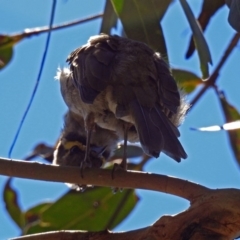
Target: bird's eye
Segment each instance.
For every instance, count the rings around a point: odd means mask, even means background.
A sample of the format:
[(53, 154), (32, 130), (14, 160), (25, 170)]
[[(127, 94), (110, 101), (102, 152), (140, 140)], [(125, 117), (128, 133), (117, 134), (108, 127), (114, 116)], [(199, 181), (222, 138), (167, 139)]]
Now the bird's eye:
[(79, 150), (78, 146), (74, 146), (70, 149), (70, 153), (75, 153), (79, 152), (80, 148)]

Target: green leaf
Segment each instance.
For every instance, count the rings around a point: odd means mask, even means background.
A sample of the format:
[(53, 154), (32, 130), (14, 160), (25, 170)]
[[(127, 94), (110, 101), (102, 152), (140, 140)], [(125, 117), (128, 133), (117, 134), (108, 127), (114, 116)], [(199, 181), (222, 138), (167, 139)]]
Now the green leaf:
[[(226, 122), (232, 122), (240, 119), (240, 114), (236, 109), (236, 108), (229, 104), (224, 94), (225, 93), (221, 93), (220, 92), (219, 97), (223, 111), (225, 116)], [(240, 166), (240, 129), (235, 129), (237, 130), (231, 130), (227, 131), (229, 138), (230, 144), (231, 146), (237, 161)]]
[[(138, 41), (144, 42), (156, 51), (160, 52), (164, 57), (167, 57), (167, 51), (164, 37), (160, 22), (168, 6), (171, 1), (166, 1), (151, 0), (153, 1), (145, 0), (138, 1), (136, 0), (111, 0), (115, 11), (120, 19), (122, 23), (125, 33), (127, 37)], [(164, 2), (164, 4), (161, 3)]]
[(176, 80), (178, 84), (183, 90), (186, 93), (190, 93), (195, 90), (196, 87), (200, 84), (202, 84), (202, 79), (195, 74), (191, 72), (185, 70), (179, 69), (172, 69), (172, 74), (173, 76)]
[(24, 214), (22, 212), (18, 202), (18, 195), (16, 191), (11, 186), (11, 182), (12, 178), (9, 178), (6, 183), (4, 189), (3, 196), (6, 209), (9, 214), (14, 222), (17, 224), (19, 228), (23, 229), (23, 228), (25, 224), (24, 218)]
[(161, 21), (167, 10), (169, 6), (173, 1), (174, 0), (160, 0), (162, 1), (157, 0), (153, 0), (153, 5), (154, 3), (155, 9), (153, 10), (157, 11), (157, 14), (159, 18), (159, 21)]
[(43, 212), (41, 215), (41, 221), (32, 226), (28, 229), (27, 234), (41, 232), (56, 230), (79, 230), (98, 231), (106, 229), (112, 229), (125, 219), (133, 209), (138, 202), (138, 198), (135, 194), (134, 190), (125, 190), (121, 193), (113, 194), (111, 189), (107, 188), (93, 187), (95, 188), (89, 189), (82, 193), (72, 190), (67, 193)]
[(228, 6), (229, 6), (230, 10), (229, 14), (228, 19), (229, 24), (238, 32), (240, 32), (240, 1), (238, 0), (228, 0), (226, 1)]
[(186, 1), (187, 0), (180, 0), (180, 2), (182, 6), (189, 23), (193, 33), (194, 42), (197, 50), (198, 52), (200, 63), (200, 68), (202, 72), (203, 78), (205, 79), (209, 77), (209, 74), (208, 63), (212, 63), (211, 56), (207, 43), (204, 37), (199, 25), (194, 17), (194, 16), (191, 9)]
[[(198, 21), (203, 31), (205, 30), (210, 20), (219, 9), (225, 5), (225, 1), (223, 0), (214, 0), (208, 1), (210, 0), (204, 0), (202, 6), (201, 12), (198, 18)], [(186, 58), (189, 58), (193, 53), (195, 49), (194, 43), (193, 41), (193, 37), (191, 37), (191, 38), (188, 49), (186, 54)]]
[(114, 27), (116, 27), (117, 21), (117, 16), (114, 10), (112, 5), (111, 0), (106, 0), (106, 3), (103, 17), (101, 26), (100, 33), (104, 33), (109, 34), (111, 33), (111, 29)]
[(13, 46), (24, 37), (20, 35), (9, 36), (7, 35), (0, 35), (0, 69), (4, 68), (10, 61), (12, 59), (13, 53)]
[[(140, 157), (143, 155), (143, 151), (141, 147), (134, 145), (128, 145), (127, 148), (127, 158), (131, 158)], [(115, 151), (113, 156), (112, 157), (110, 161), (124, 157), (123, 156), (123, 145), (121, 144)]]
[(38, 224), (40, 223), (43, 224), (41, 221), (42, 213), (48, 208), (52, 205), (52, 202), (44, 202), (46, 203), (42, 203), (31, 208), (24, 213), (25, 221), (26, 222), (25, 226), (23, 230), (23, 234), (27, 233), (29, 229), (30, 228), (34, 226), (34, 227)]
[(10, 40), (8, 36), (6, 36), (0, 35), (0, 69), (4, 68), (10, 61), (12, 57), (13, 53), (12, 45), (9, 45), (7, 44)]
[(54, 203), (50, 202), (44, 202), (46, 203), (42, 203), (31, 208), (24, 213), (25, 218), (26, 222), (26, 225), (41, 219), (41, 214)]

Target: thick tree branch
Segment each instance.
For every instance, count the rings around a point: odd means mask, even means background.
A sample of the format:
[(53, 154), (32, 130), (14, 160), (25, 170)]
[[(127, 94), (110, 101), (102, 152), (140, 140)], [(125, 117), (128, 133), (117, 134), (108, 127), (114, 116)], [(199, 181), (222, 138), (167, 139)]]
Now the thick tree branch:
[(84, 169), (84, 178), (80, 178), (80, 172), (78, 168), (47, 165), (34, 162), (19, 161), (1, 158), (0, 161), (0, 174), (14, 177), (28, 178), (49, 181), (69, 182), (83, 184), (90, 184), (98, 186), (112, 186), (124, 188), (137, 188), (153, 190), (171, 194), (184, 198), (190, 201), (190, 207), (185, 211), (174, 216), (163, 216), (155, 223), (151, 226), (145, 228), (127, 232), (115, 233), (107, 231), (95, 232), (73, 231), (60, 231), (36, 234), (14, 238), (16, 240), (33, 240), (80, 239), (105, 240), (131, 239), (138, 240), (147, 239), (158, 240), (156, 239), (167, 240), (171, 239), (178, 240), (187, 239), (191, 240), (210, 239), (214, 239), (225, 240), (232, 239), (240, 235), (240, 209), (239, 205), (240, 199), (240, 190), (236, 189), (226, 189), (212, 190), (191, 182), (171, 177), (149, 173), (119, 170), (115, 172), (113, 180), (111, 177), (111, 170), (101, 169)]
[(185, 211), (174, 216), (163, 216), (151, 226), (145, 228), (127, 232), (115, 233), (107, 231), (95, 232), (71, 231), (60, 231), (37, 234), (30, 235), (17, 238), (13, 240), (37, 240), (75, 239), (108, 240), (128, 239), (141, 240), (145, 239), (158, 240), (158, 239), (165, 240), (184, 240), (182, 239), (195, 240), (212, 239), (225, 240), (234, 239), (240, 235), (240, 209), (239, 205), (240, 199), (240, 190), (236, 189), (221, 189), (217, 190), (210, 190), (203, 195)]
[(127, 232), (124, 232), (114, 233), (110, 231), (93, 232), (79, 231), (57, 231), (38, 234), (34, 234), (15, 238), (10, 239), (13, 240), (57, 240), (61, 239), (68, 240), (77, 240), (75, 239), (82, 240), (90, 239), (93, 240), (120, 240), (124, 239), (133, 240), (144, 239), (144, 236), (146, 240), (146, 238), (148, 233), (149, 227), (145, 228), (144, 228)]
[(12, 177), (16, 177), (34, 179), (39, 180), (60, 182), (77, 183), (81, 185), (90, 184), (96, 186), (116, 187), (123, 188), (134, 188), (158, 191), (178, 196), (186, 199), (192, 202), (200, 196), (211, 190), (203, 186), (184, 180), (179, 179), (172, 177), (144, 172), (132, 171), (127, 171), (117, 170), (114, 174), (114, 180), (111, 176), (111, 170), (103, 169), (84, 169), (84, 178), (81, 178), (79, 168), (47, 165), (35, 162), (30, 162), (0, 158), (0, 174)]

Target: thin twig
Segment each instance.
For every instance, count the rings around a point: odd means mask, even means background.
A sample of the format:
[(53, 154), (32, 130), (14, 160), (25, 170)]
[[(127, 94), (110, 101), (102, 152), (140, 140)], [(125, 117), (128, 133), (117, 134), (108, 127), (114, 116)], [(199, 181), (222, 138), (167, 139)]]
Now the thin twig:
[(190, 106), (194, 106), (198, 100), (199, 100), (209, 87), (214, 87), (217, 79), (219, 75), (219, 72), (233, 50), (239, 41), (240, 35), (239, 33), (236, 33), (233, 37), (225, 52), (217, 66), (210, 77), (205, 83), (204, 81), (204, 85), (202, 88), (190, 104), (192, 105)]
[(11, 37), (17, 37), (15, 38), (21, 37), (19, 38), (31, 37), (35, 35), (37, 35), (51, 31), (58, 30), (69, 27), (77, 25), (83, 23), (100, 18), (104, 15), (102, 14), (103, 13), (99, 14), (89, 17), (79, 20), (68, 22), (60, 25), (52, 26), (51, 28), (47, 27), (40, 27), (29, 29), (25, 29), (23, 33), (16, 33), (11, 35)]
[[(43, 69), (47, 53), (49, 46), (51, 31), (50, 31), (49, 31), (47, 36), (44, 53), (43, 54), (41, 63), (37, 79), (29, 102), (21, 120), (19, 126), (15, 135), (12, 143), (9, 150), (8, 156), (11, 157), (12, 152), (17, 140), (21, 130), (24, 122), (29, 111), (35, 96), (39, 85)], [(51, 30), (53, 23), (55, 13), (56, 5), (56, 0), (53, 0), (51, 14), (49, 26), (49, 29)]]

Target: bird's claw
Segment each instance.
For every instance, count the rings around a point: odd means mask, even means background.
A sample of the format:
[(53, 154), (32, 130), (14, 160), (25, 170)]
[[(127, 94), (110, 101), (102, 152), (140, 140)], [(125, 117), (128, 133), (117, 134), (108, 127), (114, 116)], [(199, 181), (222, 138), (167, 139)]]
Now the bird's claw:
[(122, 160), (122, 162), (120, 164), (114, 163), (113, 168), (111, 174), (112, 179), (114, 179), (114, 172), (117, 170), (122, 170), (127, 171), (127, 165), (126, 160)]
[[(113, 166), (113, 168), (111, 174), (112, 179), (114, 179), (114, 174), (116, 170), (122, 170), (127, 171), (127, 166), (126, 161), (122, 160), (123, 161), (119, 164), (115, 163)], [(122, 192), (123, 190), (122, 188), (114, 187), (112, 187), (112, 191), (114, 195), (115, 194), (119, 191)]]
[(86, 168), (91, 168), (92, 166), (92, 164), (90, 160), (86, 159), (83, 159), (85, 160), (81, 162), (80, 167), (80, 174), (83, 179), (83, 170)]
[(80, 192), (84, 192), (87, 188), (87, 186), (85, 185), (77, 185), (76, 188), (76, 190)]

